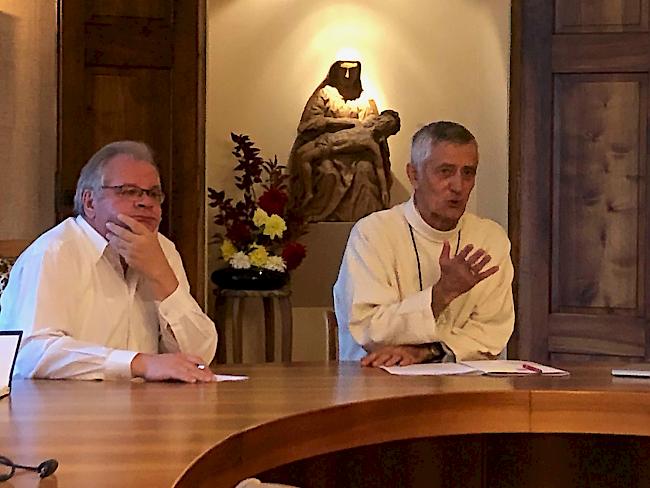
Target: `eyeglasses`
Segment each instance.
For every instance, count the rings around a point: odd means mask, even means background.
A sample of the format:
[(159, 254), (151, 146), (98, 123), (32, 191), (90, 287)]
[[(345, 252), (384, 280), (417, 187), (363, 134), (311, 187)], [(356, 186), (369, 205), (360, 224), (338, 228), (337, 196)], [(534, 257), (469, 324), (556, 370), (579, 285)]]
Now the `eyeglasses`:
[(142, 198), (143, 195), (147, 195), (161, 205), (165, 198), (165, 194), (158, 186), (150, 189), (145, 189), (135, 185), (127, 184), (123, 185), (109, 186), (102, 186), (102, 189), (110, 189), (114, 190), (118, 196), (131, 200), (136, 200)]

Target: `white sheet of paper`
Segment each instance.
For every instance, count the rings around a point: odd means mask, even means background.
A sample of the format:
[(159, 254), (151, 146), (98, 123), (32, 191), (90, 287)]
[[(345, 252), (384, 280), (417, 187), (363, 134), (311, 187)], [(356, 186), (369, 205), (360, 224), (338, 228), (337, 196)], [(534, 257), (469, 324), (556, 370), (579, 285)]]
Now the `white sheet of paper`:
[(397, 375), (414, 376), (431, 376), (480, 374), (478, 371), (462, 363), (428, 363), (426, 364), (417, 364), (406, 366), (397, 366), (389, 367), (383, 366), (380, 368), (391, 374)]
[(8, 389), (11, 371), (17, 349), (20, 336), (17, 334), (0, 334), (0, 390), (6, 391), (5, 388)]
[(614, 376), (623, 376), (641, 378), (650, 378), (650, 364), (631, 364), (612, 369), (611, 374)]
[[(463, 361), (464, 364), (480, 371), (485, 374), (492, 375), (533, 375), (538, 374), (560, 376), (564, 376), (570, 374), (566, 371), (530, 361), (516, 360), (478, 360), (476, 361)], [(524, 364), (530, 365), (533, 369), (525, 369)], [(540, 370), (535, 371), (534, 369)]]
[[(529, 375), (540, 374), (556, 376), (562, 376), (569, 375), (569, 372), (530, 361), (512, 360), (484, 360), (480, 361), (466, 361), (459, 363), (436, 363), (418, 364), (407, 366), (380, 367), (391, 374), (409, 376), (430, 376), (453, 375), (479, 375), (483, 374), (492, 375)], [(522, 366), (525, 363), (536, 369), (540, 370), (540, 372), (530, 369), (526, 369)]]
[(231, 375), (215, 374), (214, 373), (213, 380), (214, 381), (218, 382), (229, 381), (240, 381), (247, 380), (248, 376)]

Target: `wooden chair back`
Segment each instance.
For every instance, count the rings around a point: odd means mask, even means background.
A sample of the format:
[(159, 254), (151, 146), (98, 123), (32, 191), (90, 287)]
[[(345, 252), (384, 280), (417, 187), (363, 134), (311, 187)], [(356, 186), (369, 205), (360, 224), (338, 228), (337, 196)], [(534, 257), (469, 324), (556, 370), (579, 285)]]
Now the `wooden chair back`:
[(324, 317), (326, 325), (327, 335), (327, 352), (328, 360), (333, 361), (338, 361), (339, 352), (338, 337), (338, 325), (336, 316), (333, 310), (326, 310), (324, 313)]

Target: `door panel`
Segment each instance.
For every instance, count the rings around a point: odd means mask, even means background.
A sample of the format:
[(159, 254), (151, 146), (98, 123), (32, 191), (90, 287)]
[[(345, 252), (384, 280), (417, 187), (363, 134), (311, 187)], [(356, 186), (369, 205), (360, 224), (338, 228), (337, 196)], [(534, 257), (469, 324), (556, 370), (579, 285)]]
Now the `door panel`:
[(513, 347), (517, 355), (543, 361), (556, 357), (649, 359), (650, 293), (650, 268), (647, 255), (650, 248), (648, 182), (648, 83), (650, 60), (647, 1), (625, 1), (531, 0), (513, 3), (513, 27), (511, 129), (511, 181), (510, 228), (516, 272), (517, 334)]
[(205, 180), (204, 137), (205, 1), (163, 0), (138, 1), (126, 0), (59, 0), (60, 26), (59, 58), (60, 74), (60, 118), (56, 216), (60, 220), (71, 214), (75, 185), (81, 168), (92, 154), (107, 142), (126, 139), (142, 140), (151, 146), (159, 165), (164, 189), (168, 196), (164, 204), (161, 231), (174, 241), (183, 259), (193, 293), (203, 305), (205, 289)]
[(556, 19), (555, 26), (556, 32), (604, 32), (645, 31), (648, 27), (648, 0), (556, 0)]
[(555, 81), (554, 114), (554, 196), (553, 219), (554, 223), (553, 248), (553, 312), (593, 313), (591, 309), (606, 309), (608, 313), (616, 314), (617, 310), (638, 312), (643, 293), (643, 275), (640, 271), (646, 251), (639, 241), (639, 222), (646, 218), (639, 203), (640, 161), (645, 161), (645, 151), (640, 145), (639, 132), (645, 129), (644, 117), (646, 110), (641, 101), (647, 86), (645, 78), (639, 75), (621, 77), (617, 75), (556, 75)]

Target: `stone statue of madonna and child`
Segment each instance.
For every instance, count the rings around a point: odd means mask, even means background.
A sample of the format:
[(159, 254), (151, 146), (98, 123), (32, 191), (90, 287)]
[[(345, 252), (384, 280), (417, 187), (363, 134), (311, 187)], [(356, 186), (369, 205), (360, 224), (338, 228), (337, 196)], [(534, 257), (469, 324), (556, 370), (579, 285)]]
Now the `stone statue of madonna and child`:
[(298, 127), (298, 134), (291, 151), (288, 164), (291, 181), (291, 198), (294, 206), (311, 222), (328, 221), (355, 221), (375, 211), (388, 208), (390, 203), (389, 193), (392, 182), (387, 138), (400, 130), (400, 121), (398, 113), (392, 110), (384, 110), (380, 114), (374, 101), (364, 96), (360, 78), (361, 64), (357, 61), (337, 61), (332, 65), (326, 78), (316, 89), (307, 102)]

